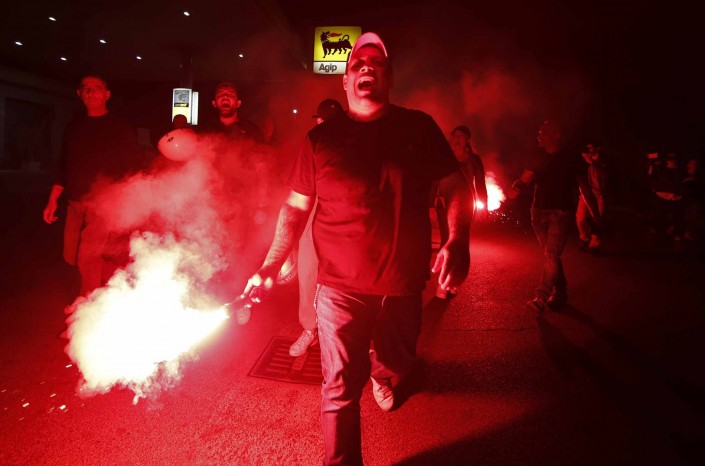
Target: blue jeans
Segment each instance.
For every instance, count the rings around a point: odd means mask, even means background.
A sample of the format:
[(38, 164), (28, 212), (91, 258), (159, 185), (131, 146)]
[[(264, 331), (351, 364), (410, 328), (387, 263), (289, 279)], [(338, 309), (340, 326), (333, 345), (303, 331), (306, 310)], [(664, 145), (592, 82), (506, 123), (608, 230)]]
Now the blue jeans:
[(540, 284), (536, 291), (536, 297), (545, 300), (554, 293), (559, 296), (567, 297), (567, 283), (561, 258), (572, 223), (573, 216), (571, 212), (560, 210), (548, 210), (532, 209), (531, 212), (533, 228), (543, 252), (543, 267)]
[(408, 296), (381, 296), (344, 292), (319, 284), (315, 301), (317, 315), (323, 377), (321, 415), (325, 451), (324, 464), (362, 465), (360, 418), (360, 401), (362, 391), (370, 376), (380, 380), (403, 375), (411, 369), (416, 356), (416, 345), (421, 327), (422, 301), (420, 295)]

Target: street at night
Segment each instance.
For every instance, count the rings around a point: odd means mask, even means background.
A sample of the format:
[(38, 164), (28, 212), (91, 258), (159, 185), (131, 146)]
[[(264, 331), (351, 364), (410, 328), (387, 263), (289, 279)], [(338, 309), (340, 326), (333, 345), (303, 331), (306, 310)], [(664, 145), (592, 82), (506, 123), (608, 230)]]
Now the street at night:
[(309, 0), (153, 1), (27, 0), (6, 5), (0, 23), (0, 465), (230, 466), (331, 465), (685, 466), (705, 464), (705, 73), (705, 43), (699, 11), (680, 2), (633, 2), (403, 0), (342, 2)]
[[(368, 385), (362, 399), (363, 451), (368, 465), (415, 464), (702, 464), (705, 427), (702, 364), (705, 336), (702, 251), (669, 252), (651, 244), (638, 219), (629, 217), (600, 258), (580, 252), (573, 240), (565, 251), (571, 305), (559, 312), (534, 313), (523, 306), (536, 284), (541, 259), (535, 238), (514, 225), (493, 223), (478, 226), (473, 238), (471, 275), (456, 298), (447, 302), (433, 298), (432, 287), (425, 293), (424, 324), (419, 346), (420, 363), (402, 390), (402, 405), (386, 414), (375, 405)], [(73, 274), (61, 261), (59, 232), (41, 224), (30, 208), (25, 214), (26, 222), (11, 231), (12, 247), (3, 248), (2, 338), (0, 402), (3, 420), (0, 463), (9, 465), (140, 464), (148, 465), (263, 464), (318, 464), (323, 453), (319, 424), (320, 386), (261, 379), (247, 375), (274, 336), (296, 339), (299, 329), (296, 320), (296, 286), (284, 285), (256, 311), (246, 327), (228, 321), (195, 351), (198, 357), (184, 363), (180, 382), (133, 405), (133, 391), (115, 388), (108, 393), (83, 399), (75, 395), (80, 374), (63, 352), (64, 309)], [(130, 345), (130, 335), (124, 335), (124, 345)]]

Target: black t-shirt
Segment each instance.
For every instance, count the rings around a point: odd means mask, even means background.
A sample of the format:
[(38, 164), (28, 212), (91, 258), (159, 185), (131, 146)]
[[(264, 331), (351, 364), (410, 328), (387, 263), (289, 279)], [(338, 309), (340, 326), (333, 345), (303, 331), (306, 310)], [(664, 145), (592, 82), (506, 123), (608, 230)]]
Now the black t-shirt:
[(422, 292), (429, 275), (431, 244), (428, 202), (432, 182), (460, 169), (443, 134), (431, 117), (421, 112), (392, 106), (381, 119), (365, 123), (352, 120), (343, 114), (326, 121), (309, 132), (288, 180), (289, 187), (297, 193), (319, 197), (313, 223), (314, 244), (319, 258), (318, 282), (345, 291), (377, 295), (412, 295)]
[(575, 209), (578, 190), (578, 176), (586, 176), (587, 166), (578, 154), (563, 149), (553, 154), (548, 154), (542, 149), (536, 151), (527, 164), (527, 169), (534, 172), (535, 188), (532, 208), (544, 210), (556, 210), (571, 211)]
[(217, 158), (215, 163), (217, 168), (227, 175), (238, 177), (242, 179), (257, 177), (263, 182), (271, 170), (271, 155), (264, 148), (264, 137), (258, 126), (246, 120), (240, 120), (230, 125), (225, 125), (219, 120), (215, 120), (197, 128), (198, 134), (209, 138)]
[(139, 154), (135, 128), (129, 121), (112, 113), (97, 117), (82, 116), (70, 122), (64, 133), (61, 155), (55, 171), (54, 184), (63, 186), (66, 198), (73, 201), (79, 200), (88, 193), (95, 182), (102, 178), (117, 179), (140, 167)]
[(247, 139), (259, 143), (264, 143), (264, 137), (262, 132), (257, 125), (247, 120), (240, 120), (230, 125), (224, 125), (219, 119), (205, 124), (202, 126), (197, 128), (198, 133), (203, 134), (219, 134), (224, 135), (233, 140), (240, 140)]

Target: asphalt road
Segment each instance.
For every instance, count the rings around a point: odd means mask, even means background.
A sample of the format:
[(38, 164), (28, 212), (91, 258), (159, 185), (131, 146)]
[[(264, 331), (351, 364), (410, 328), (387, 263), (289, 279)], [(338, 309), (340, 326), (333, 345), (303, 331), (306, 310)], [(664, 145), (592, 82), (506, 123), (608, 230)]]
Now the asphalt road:
[[(432, 287), (427, 291), (418, 367), (398, 393), (401, 406), (387, 414), (377, 408), (368, 387), (362, 399), (363, 450), (366, 465), (486, 465), (705, 464), (705, 319), (705, 267), (701, 250), (692, 246), (678, 252), (650, 243), (637, 219), (625, 216), (603, 256), (595, 257), (579, 252), (574, 238), (566, 249), (565, 264), (569, 282), (570, 305), (561, 312), (547, 311), (537, 315), (523, 306), (537, 284), (541, 259), (535, 239), (514, 226), (494, 223), (477, 228), (473, 239), (471, 276), (453, 301), (432, 300)], [(0, 313), (0, 465), (316, 465), (322, 460), (322, 441), (319, 423), (320, 388), (316, 386), (286, 383), (247, 376), (272, 336), (297, 337), (296, 287), (282, 287), (258, 309), (247, 326), (239, 327), (230, 320), (197, 349), (198, 358), (184, 362), (180, 382), (135, 405), (130, 389), (118, 389), (86, 399), (75, 394), (80, 375), (63, 351), (64, 308), (70, 301), (76, 274), (60, 261), (60, 229), (42, 226), (36, 211), (13, 212), (20, 221), (4, 232)]]

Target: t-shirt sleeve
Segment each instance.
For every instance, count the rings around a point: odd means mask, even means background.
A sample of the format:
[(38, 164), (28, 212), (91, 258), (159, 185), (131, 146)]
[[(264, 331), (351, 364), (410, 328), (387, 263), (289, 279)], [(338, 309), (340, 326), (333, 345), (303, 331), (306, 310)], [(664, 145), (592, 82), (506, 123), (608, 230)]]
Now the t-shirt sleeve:
[(313, 146), (310, 136), (307, 136), (301, 148), (298, 156), (292, 168), (287, 181), (287, 185), (295, 192), (308, 196), (314, 196), (316, 193), (316, 186), (315, 179), (316, 173)]
[(429, 141), (428, 147), (430, 167), (432, 179), (439, 180), (460, 169), (459, 165), (442, 131), (430, 116), (425, 115), (428, 135)]

